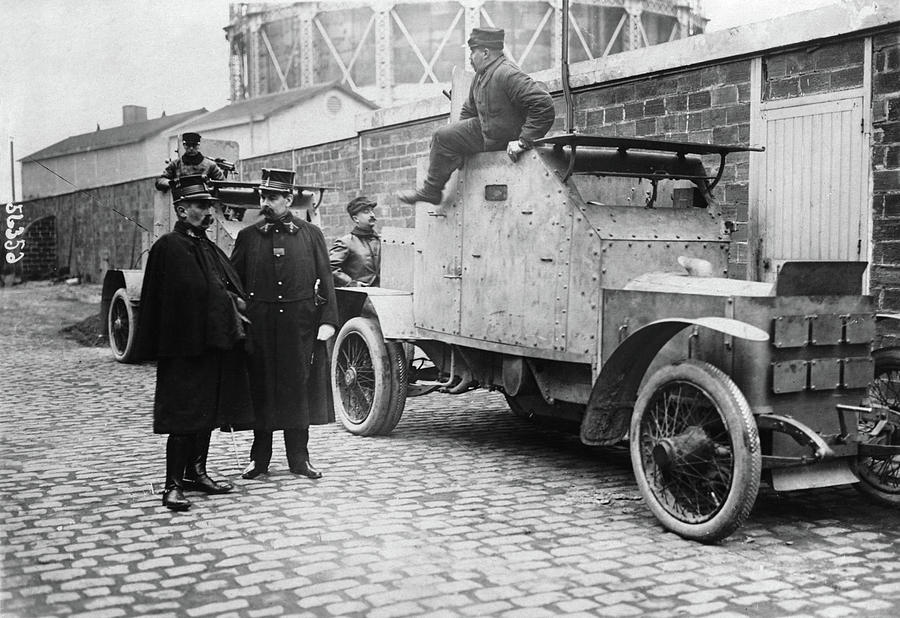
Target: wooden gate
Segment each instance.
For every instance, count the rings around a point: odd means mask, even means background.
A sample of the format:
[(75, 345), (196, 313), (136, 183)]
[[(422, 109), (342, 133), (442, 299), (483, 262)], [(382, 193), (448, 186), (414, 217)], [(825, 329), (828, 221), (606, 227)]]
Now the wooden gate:
[(773, 281), (784, 261), (798, 260), (865, 261), (869, 259), (870, 217), (868, 203), (869, 153), (865, 130), (864, 95), (858, 90), (847, 92), (762, 103), (754, 132), (767, 150), (757, 156), (751, 183), (750, 203), (756, 205), (755, 217), (755, 271), (759, 280)]

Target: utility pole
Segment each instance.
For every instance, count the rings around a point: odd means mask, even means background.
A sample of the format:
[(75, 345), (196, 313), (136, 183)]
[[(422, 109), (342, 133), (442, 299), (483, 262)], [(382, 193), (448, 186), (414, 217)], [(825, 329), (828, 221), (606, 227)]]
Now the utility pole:
[(10, 161), (10, 168), (11, 190), (11, 202), (16, 202), (15, 174), (14, 144), (12, 137), (10, 139), (9, 143)]

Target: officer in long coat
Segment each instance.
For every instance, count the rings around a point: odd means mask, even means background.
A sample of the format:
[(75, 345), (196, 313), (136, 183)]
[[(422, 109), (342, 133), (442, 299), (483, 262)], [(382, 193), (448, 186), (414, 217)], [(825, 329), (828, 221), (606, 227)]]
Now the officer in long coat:
[(201, 176), (186, 176), (174, 181), (172, 187), (173, 205), (179, 219), (171, 232), (160, 237), (151, 248), (143, 280), (138, 348), (141, 358), (157, 361), (157, 377), (154, 404), (153, 431), (159, 434), (169, 434), (166, 450), (166, 477), (162, 501), (171, 510), (186, 510), (191, 505), (182, 492), (188, 488), (214, 494), (229, 492), (233, 486), (228, 482), (213, 481), (205, 470), (212, 428), (234, 425), (250, 425), (253, 419), (248, 370), (243, 344), (246, 335), (240, 310), (245, 294), (239, 278), (225, 255), (205, 234), (212, 221), (209, 207), (217, 201), (208, 192)]
[(272, 456), (273, 431), (282, 429), (290, 472), (315, 479), (322, 474), (311, 465), (308, 451), (309, 425), (329, 422), (325, 394), (328, 385), (312, 383), (311, 375), (323, 375), (313, 371), (317, 347), (320, 357), (325, 346), (316, 346), (317, 341), (325, 341), (333, 335), (338, 321), (334, 289), (324, 236), (317, 227), (292, 215), (288, 207), (292, 204), (294, 172), (289, 170), (263, 169), (259, 189), (262, 220), (241, 230), (237, 236), (231, 260), (245, 287), (249, 298), (251, 387), (256, 417), (249, 465), (241, 476), (251, 479), (267, 472)]

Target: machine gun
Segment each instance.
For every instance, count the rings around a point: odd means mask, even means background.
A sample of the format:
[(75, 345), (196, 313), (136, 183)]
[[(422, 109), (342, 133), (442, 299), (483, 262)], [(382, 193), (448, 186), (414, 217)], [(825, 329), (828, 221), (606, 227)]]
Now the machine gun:
[[(222, 202), (222, 214), (226, 221), (243, 221), (246, 210), (256, 210), (260, 209), (259, 200), (258, 183), (244, 181), (230, 180), (217, 181), (211, 179), (207, 184), (212, 195)], [(294, 198), (291, 209), (305, 209), (309, 212), (315, 212), (321, 204), (325, 191), (333, 189), (332, 187), (323, 187), (294, 185)], [(307, 219), (312, 220), (310, 214)]]

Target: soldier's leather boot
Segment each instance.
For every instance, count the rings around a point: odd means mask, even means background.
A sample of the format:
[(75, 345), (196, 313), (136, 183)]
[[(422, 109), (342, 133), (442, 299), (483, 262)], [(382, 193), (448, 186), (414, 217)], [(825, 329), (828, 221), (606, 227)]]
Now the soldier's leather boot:
[(405, 203), (414, 205), (418, 202), (425, 202), (438, 205), (442, 202), (442, 192), (430, 192), (423, 190), (406, 190), (398, 193), (397, 196), (399, 200)]
[(211, 432), (199, 432), (194, 436), (192, 455), (186, 466), (184, 477), (184, 489), (189, 490), (195, 490), (210, 494), (222, 494), (230, 492), (234, 486), (229, 480), (220, 481), (214, 480), (208, 475), (206, 468), (207, 459), (211, 436)]
[(184, 471), (192, 449), (193, 435), (169, 434), (166, 449), (166, 479), (162, 499), (163, 506), (175, 511), (185, 511), (191, 506), (191, 502), (186, 499), (183, 494), (183, 481)]
[(313, 466), (308, 459), (296, 465), (290, 466), (290, 471), (295, 474), (304, 476), (311, 479), (319, 479), (323, 476), (321, 472), (315, 468)]

